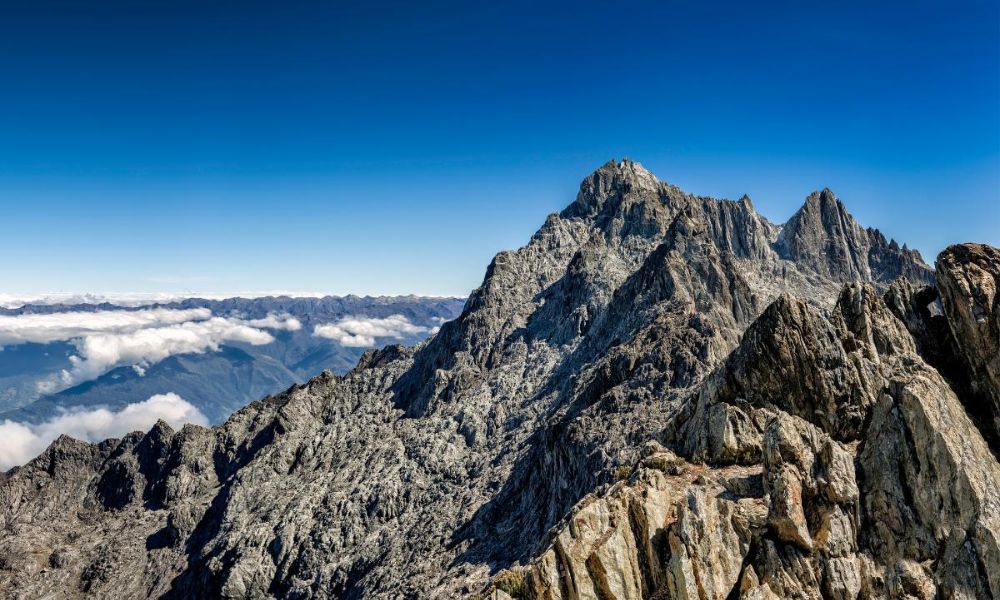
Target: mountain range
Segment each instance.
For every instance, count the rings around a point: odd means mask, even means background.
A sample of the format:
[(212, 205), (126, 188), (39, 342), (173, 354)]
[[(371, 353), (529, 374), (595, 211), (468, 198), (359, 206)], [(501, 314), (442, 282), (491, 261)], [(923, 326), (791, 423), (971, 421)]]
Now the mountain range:
[(785, 224), (775, 225), (756, 212), (748, 196), (734, 202), (692, 195), (659, 180), (635, 161), (610, 161), (583, 180), (575, 202), (549, 217), (524, 247), (497, 254), (460, 314), (423, 343), (370, 350), (343, 376), (324, 371), (303, 384), (249, 404), (217, 426), (156, 427), (95, 444), (61, 436), (37, 459), (0, 476), (0, 592), (9, 597), (358, 598), (626, 599), (637, 598), (983, 598), (1000, 596), (1000, 295), (1000, 250), (976, 243), (948, 247), (931, 269), (916, 252), (858, 224), (829, 189), (814, 193)]

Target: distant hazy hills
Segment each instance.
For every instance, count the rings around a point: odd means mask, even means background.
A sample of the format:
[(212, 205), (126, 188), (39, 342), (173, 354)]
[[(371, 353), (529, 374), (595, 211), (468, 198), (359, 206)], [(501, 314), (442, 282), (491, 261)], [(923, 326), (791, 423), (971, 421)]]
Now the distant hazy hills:
[(38, 304), (0, 311), (0, 418), (35, 423), (67, 412), (102, 407), (115, 411), (158, 394), (176, 393), (201, 411), (214, 424), (250, 401), (283, 390), (327, 369), (340, 374), (351, 368), (368, 348), (389, 343), (415, 344), (462, 311), (464, 298), (330, 296), (321, 298), (266, 297), (213, 300), (194, 298), (145, 306), (102, 304)]

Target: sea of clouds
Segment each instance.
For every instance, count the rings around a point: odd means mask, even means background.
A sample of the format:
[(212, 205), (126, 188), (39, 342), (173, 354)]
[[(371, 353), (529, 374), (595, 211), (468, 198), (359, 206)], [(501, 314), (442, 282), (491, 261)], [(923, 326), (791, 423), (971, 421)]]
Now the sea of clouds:
[[(293, 316), (272, 314), (259, 319), (216, 316), (207, 308), (178, 309), (150, 307), (135, 310), (74, 311), (40, 314), (0, 315), (0, 348), (28, 343), (69, 342), (74, 348), (68, 368), (37, 382), (38, 394), (53, 393), (96, 378), (116, 367), (132, 365), (141, 376), (145, 368), (173, 355), (214, 352), (229, 341), (261, 346), (274, 341), (273, 330), (298, 331), (303, 324)], [(197, 408), (174, 393), (156, 395), (115, 412), (104, 408), (70, 410), (39, 424), (8, 420), (0, 421), (0, 471), (23, 464), (40, 453), (61, 434), (88, 441), (98, 441), (138, 430), (145, 431), (161, 418), (176, 428), (185, 423), (207, 424), (207, 419)], [(396, 314), (386, 317), (348, 316), (331, 323), (314, 325), (313, 335), (350, 347), (374, 347), (379, 339), (399, 339), (420, 334), (435, 333), (439, 328), (416, 325), (403, 315)]]
[(48, 314), (26, 314), (0, 317), (0, 347), (32, 342), (43, 343), (70, 341), (77, 351), (69, 358), (71, 366), (60, 373), (38, 382), (39, 393), (51, 393), (95, 378), (115, 367), (126, 365), (144, 366), (158, 362), (172, 355), (217, 351), (224, 342), (242, 342), (254, 345), (270, 344), (275, 338), (267, 330), (299, 330), (301, 322), (290, 316), (270, 315), (262, 319), (245, 320), (237, 318), (213, 316), (208, 308), (183, 309), (151, 308), (131, 311), (64, 312)]
[(8, 420), (0, 421), (0, 471), (6, 471), (12, 467), (24, 464), (40, 454), (52, 442), (62, 434), (84, 441), (96, 442), (112, 437), (120, 437), (132, 431), (146, 431), (161, 419), (177, 429), (187, 423), (206, 426), (208, 421), (203, 413), (175, 393), (155, 395), (144, 401), (127, 405), (119, 411), (113, 411), (103, 408), (84, 410), (68, 411), (46, 421), (35, 424)]
[[(76, 351), (69, 357), (70, 367), (37, 383), (38, 392), (45, 395), (94, 379), (118, 366), (135, 365), (139, 374), (146, 367), (174, 355), (218, 351), (224, 343), (233, 342), (262, 345), (275, 341), (271, 330), (297, 331), (303, 326), (299, 320), (288, 315), (271, 315), (258, 319), (214, 316), (208, 308), (177, 309), (157, 307), (137, 310), (76, 311), (39, 314), (0, 315), (0, 347), (29, 343), (70, 342)], [(397, 314), (386, 317), (348, 316), (331, 323), (315, 325), (313, 335), (350, 347), (375, 347), (378, 338), (399, 339), (420, 334), (435, 333), (438, 328), (416, 325), (403, 315)]]

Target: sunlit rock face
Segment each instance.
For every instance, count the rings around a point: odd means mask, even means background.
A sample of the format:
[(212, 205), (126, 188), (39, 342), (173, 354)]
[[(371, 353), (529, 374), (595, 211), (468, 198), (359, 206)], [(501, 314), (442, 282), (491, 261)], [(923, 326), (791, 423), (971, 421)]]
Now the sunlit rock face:
[(461, 314), (423, 344), (368, 352), (346, 376), (319, 375), (306, 384), (249, 405), (215, 428), (165, 426), (94, 445), (61, 438), (40, 458), (3, 476), (0, 486), (0, 591), (28, 597), (86, 593), (116, 597), (547, 598), (805, 598), (986, 597), (1000, 595), (999, 467), (987, 441), (996, 379), (989, 343), (996, 341), (996, 250), (947, 250), (933, 273), (914, 252), (858, 225), (829, 190), (814, 194), (786, 225), (774, 225), (756, 213), (748, 197), (735, 202), (688, 195), (628, 160), (605, 164), (582, 182), (577, 200), (547, 221), (523, 248), (498, 254)]

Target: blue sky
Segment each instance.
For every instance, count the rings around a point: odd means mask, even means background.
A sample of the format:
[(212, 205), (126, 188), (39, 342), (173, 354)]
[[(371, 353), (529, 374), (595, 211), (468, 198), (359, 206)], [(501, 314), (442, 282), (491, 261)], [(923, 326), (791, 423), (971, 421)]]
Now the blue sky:
[(81, 291), (211, 291), (288, 290), (370, 293), (464, 294), (477, 285), (493, 253), (523, 244), (549, 213), (571, 202), (582, 177), (610, 158), (628, 156), (690, 192), (733, 198), (748, 192), (766, 217), (783, 222), (813, 189), (832, 187), (860, 221), (921, 250), (929, 260), (948, 243), (972, 240), (1000, 244), (1000, 5), (997, 1), (868, 3), (644, 3), (294, 2), (0, 0), (0, 191), (2, 292)]

